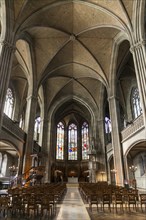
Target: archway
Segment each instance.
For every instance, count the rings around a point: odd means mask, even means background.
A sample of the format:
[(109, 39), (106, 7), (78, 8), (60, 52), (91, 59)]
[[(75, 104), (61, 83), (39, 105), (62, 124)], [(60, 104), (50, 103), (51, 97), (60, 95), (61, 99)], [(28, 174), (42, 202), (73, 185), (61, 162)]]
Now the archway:
[(18, 152), (14, 146), (10, 143), (8, 142), (0, 141), (0, 153), (1, 157), (0, 162), (0, 181), (2, 184), (2, 188), (8, 188), (9, 184), (14, 184), (14, 181), (18, 174), (19, 162), (19, 156)]

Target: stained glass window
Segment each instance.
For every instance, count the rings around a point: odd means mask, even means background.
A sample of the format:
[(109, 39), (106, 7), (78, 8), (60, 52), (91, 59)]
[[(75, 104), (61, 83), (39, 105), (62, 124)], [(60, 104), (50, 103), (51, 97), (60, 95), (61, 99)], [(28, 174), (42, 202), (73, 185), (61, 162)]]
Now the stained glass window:
[(1, 170), (1, 175), (4, 176), (6, 175), (7, 165), (7, 161), (8, 159), (6, 153), (3, 158), (3, 160)]
[(77, 160), (77, 127), (76, 125), (72, 123), (72, 124), (69, 125), (68, 132), (68, 160)]
[(14, 105), (14, 97), (11, 89), (9, 88), (8, 87), (5, 101), (4, 112), (9, 118), (12, 118), (12, 116)]
[(106, 134), (111, 133), (111, 120), (107, 117), (105, 117), (105, 132)]
[(62, 122), (59, 122), (57, 126), (57, 139), (56, 154), (56, 159), (58, 159), (63, 160), (64, 158), (64, 126)]
[(82, 159), (84, 160), (89, 159), (88, 153), (89, 147), (89, 138), (88, 129), (88, 125), (85, 121), (82, 126), (82, 132), (81, 130), (82, 134)]
[(142, 112), (140, 101), (139, 93), (138, 88), (133, 88), (131, 92), (131, 99), (132, 109), (133, 117), (134, 119), (138, 117)]
[(41, 119), (42, 118), (38, 117), (35, 119), (34, 132), (34, 140), (38, 141), (39, 140), (40, 128)]

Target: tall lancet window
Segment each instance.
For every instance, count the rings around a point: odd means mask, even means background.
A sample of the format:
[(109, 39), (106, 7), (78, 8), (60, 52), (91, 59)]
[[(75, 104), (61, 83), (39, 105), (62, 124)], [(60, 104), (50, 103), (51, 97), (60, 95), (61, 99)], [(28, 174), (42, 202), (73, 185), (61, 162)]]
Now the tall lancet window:
[(88, 126), (88, 125), (85, 121), (82, 126), (82, 131), (81, 129), (82, 137), (82, 159), (84, 160), (89, 159), (88, 153), (89, 147), (89, 134), (88, 129), (89, 131)]
[(37, 141), (39, 140), (40, 128), (41, 119), (42, 118), (38, 117), (35, 119), (34, 132), (34, 140)]
[(73, 123), (69, 125), (68, 130), (68, 160), (77, 160), (77, 126)]
[(12, 90), (9, 88), (8, 87), (5, 101), (4, 112), (9, 118), (12, 118), (13, 111), (14, 105), (14, 98)]
[(64, 158), (64, 126), (62, 122), (59, 122), (57, 125), (57, 138), (56, 153), (56, 159), (63, 160)]
[(111, 133), (112, 128), (111, 127), (111, 122), (110, 118), (106, 117), (105, 118), (105, 132), (106, 134)]
[(139, 93), (138, 88), (136, 88), (136, 87), (132, 89), (131, 94), (131, 101), (132, 109), (133, 117), (134, 119), (138, 117), (142, 112), (140, 101)]
[(6, 153), (3, 158), (2, 167), (1, 168), (1, 172), (2, 176), (6, 176), (7, 164), (8, 159)]

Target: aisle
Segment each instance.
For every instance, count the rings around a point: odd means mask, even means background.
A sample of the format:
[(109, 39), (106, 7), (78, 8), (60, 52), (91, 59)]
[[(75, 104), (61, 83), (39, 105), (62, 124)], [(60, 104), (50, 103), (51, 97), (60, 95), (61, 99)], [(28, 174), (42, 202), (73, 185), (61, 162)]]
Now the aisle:
[(67, 190), (67, 192), (65, 197), (62, 203), (58, 214), (56, 220), (90, 220), (90, 218), (84, 204), (80, 195), (77, 187), (69, 187), (68, 185)]

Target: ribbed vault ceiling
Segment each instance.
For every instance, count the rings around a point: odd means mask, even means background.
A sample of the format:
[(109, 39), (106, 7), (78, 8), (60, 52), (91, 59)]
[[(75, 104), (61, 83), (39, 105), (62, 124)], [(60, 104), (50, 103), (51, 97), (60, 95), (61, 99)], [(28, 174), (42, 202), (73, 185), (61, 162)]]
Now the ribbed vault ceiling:
[[(100, 101), (100, 96), (103, 86), (108, 89), (110, 82), (112, 71), (114, 44), (119, 36), (123, 35), (126, 39), (132, 24), (132, 11), (134, 4), (133, 0), (74, 0), (15, 0), (14, 3), (14, 16), (15, 21), (14, 30), (17, 34), (16, 46), (17, 48), (13, 64), (13, 78), (19, 78), (19, 82), (22, 80), (25, 84), (26, 88), (23, 88), (23, 95), (27, 87), (25, 79), (36, 88), (43, 85), (45, 94), (48, 98), (48, 108), (57, 99), (65, 98), (66, 96), (75, 97), (82, 99), (92, 107), (99, 109), (101, 104)], [(120, 57), (120, 63), (124, 58), (126, 53), (125, 48)]]

